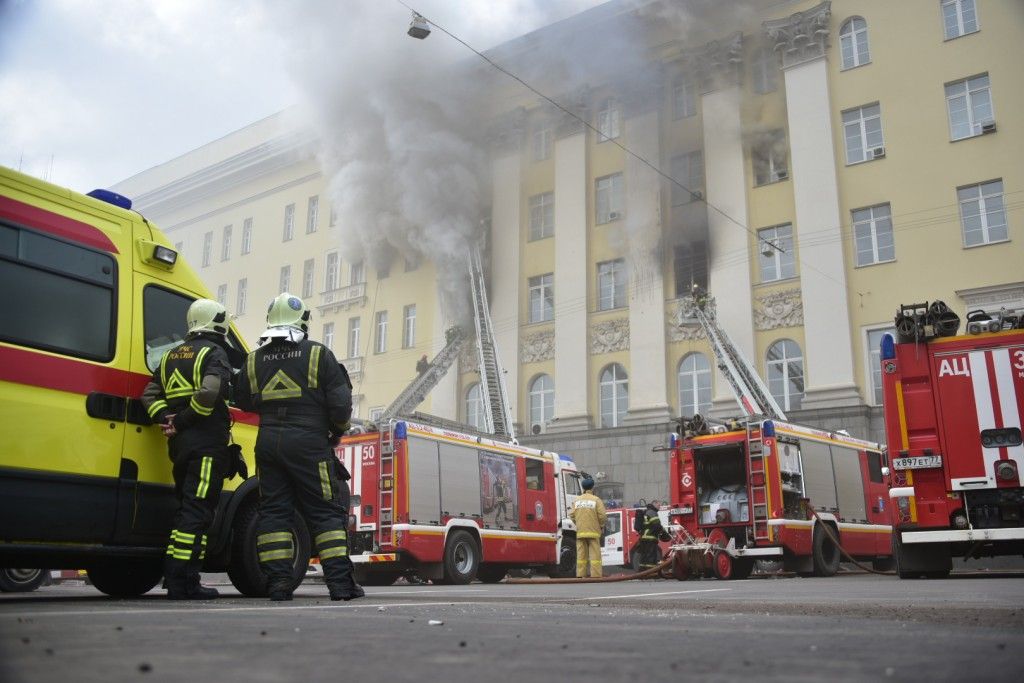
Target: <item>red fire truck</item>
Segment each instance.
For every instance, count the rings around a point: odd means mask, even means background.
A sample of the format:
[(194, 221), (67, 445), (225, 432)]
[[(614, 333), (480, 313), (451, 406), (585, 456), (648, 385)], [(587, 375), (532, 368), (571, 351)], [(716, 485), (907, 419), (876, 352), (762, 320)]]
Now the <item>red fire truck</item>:
[[(787, 569), (808, 575), (831, 576), (838, 570), (842, 554), (832, 539), (833, 535), (853, 557), (872, 561), (877, 568), (885, 568), (891, 559), (889, 515), (886, 509), (887, 488), (884, 455), (878, 444), (835, 433), (775, 420), (752, 420), (717, 426), (694, 425), (694, 421), (683, 421), (682, 437), (673, 433), (670, 446), (671, 521), (680, 524), (693, 539), (691, 546), (717, 546), (710, 556), (713, 574), (722, 579), (744, 578), (751, 573), (756, 559), (782, 559)], [(682, 553), (677, 553), (676, 576), (683, 579), (691, 572)], [(828, 525), (831, 535), (821, 526)]]
[(485, 582), (499, 582), (511, 568), (540, 568), (554, 575), (573, 575), (575, 568), (575, 529), (567, 514), (574, 500), (581, 493), (580, 474), (570, 457), (398, 419), (381, 426), (379, 430), (345, 436), (336, 452), (352, 475), (351, 559), (356, 564), (357, 580), (368, 585), (388, 585), (409, 569), (425, 579), (465, 585), (476, 577)]
[[(601, 552), (603, 568), (624, 567), (638, 572), (641, 568), (637, 548), (641, 535), (636, 529), (634, 524), (636, 515), (645, 511), (644, 507), (636, 508), (608, 508)], [(661, 508), (658, 513), (664, 530), (670, 529), (668, 508)], [(670, 542), (659, 542), (659, 559), (668, 553)]]
[(950, 572), (953, 558), (1024, 554), (1024, 490), (1020, 473), (1024, 463), (1021, 429), (1024, 415), (1024, 315), (992, 314), (969, 313), (966, 334), (897, 343), (890, 334), (882, 338), (881, 357), (887, 437), (892, 458), (892, 497), (893, 550), (899, 577), (944, 577)]

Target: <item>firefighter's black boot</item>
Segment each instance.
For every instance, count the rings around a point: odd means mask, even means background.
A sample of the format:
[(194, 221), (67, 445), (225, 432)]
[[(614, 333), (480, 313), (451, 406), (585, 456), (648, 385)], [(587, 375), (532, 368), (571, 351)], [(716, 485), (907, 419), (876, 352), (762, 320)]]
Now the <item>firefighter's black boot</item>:
[(328, 585), (331, 600), (336, 601), (340, 600), (347, 601), (364, 597), (365, 593), (361, 587), (353, 581), (349, 581), (349, 585)]
[(291, 582), (286, 580), (286, 581), (271, 581), (268, 587), (269, 600), (273, 601), (288, 601), (292, 600), (292, 593)]
[(195, 571), (188, 574), (185, 581), (187, 597), (178, 599), (203, 600), (215, 599), (219, 596), (219, 592), (214, 588), (201, 585), (199, 572)]

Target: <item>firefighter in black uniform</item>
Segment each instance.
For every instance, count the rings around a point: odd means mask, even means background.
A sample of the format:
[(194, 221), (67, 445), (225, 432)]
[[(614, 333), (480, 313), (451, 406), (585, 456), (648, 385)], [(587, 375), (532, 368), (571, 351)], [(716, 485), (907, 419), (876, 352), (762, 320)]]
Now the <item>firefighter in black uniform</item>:
[(179, 507), (176, 512), (165, 559), (165, 583), (169, 599), (212, 599), (218, 596), (216, 589), (201, 586), (199, 571), (205, 556), (208, 530), (213, 520), (225, 477), (230, 467), (228, 451), (230, 420), (226, 402), (231, 375), (229, 360), (224, 347), (228, 324), (225, 308), (215, 300), (199, 299), (192, 303), (187, 312), (188, 334), (182, 343), (166, 352), (143, 393), (141, 400), (151, 419), (159, 424), (167, 438)]
[(350, 385), (330, 349), (307, 338), (310, 314), (302, 300), (285, 292), (272, 301), (267, 314), (268, 329), (261, 338), (261, 346), (249, 354), (235, 394), (241, 408), (259, 413), (260, 425), (255, 451), (261, 494), (257, 534), (257, 555), (268, 580), (270, 600), (290, 600), (296, 583), (293, 574), (295, 548), (291, 528), (294, 511), (298, 505), (311, 529), (332, 601), (363, 597), (363, 590), (355, 583), (348, 553), (347, 514), (339, 495), (339, 483), (348, 476), (331, 447), (348, 427), (352, 409)]
[(656, 566), (660, 560), (658, 543), (660, 539), (667, 539), (668, 535), (661, 524), (657, 508), (653, 503), (648, 503), (644, 512), (641, 538), (638, 546), (639, 560), (639, 567), (641, 571)]

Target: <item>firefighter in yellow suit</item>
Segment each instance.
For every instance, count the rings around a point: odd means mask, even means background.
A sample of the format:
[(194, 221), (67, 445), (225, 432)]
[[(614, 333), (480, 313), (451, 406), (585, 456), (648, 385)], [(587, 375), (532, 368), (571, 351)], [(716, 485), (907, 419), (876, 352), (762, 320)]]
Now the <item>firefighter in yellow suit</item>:
[(575, 500), (570, 516), (576, 526), (576, 548), (577, 554), (576, 573), (577, 579), (589, 576), (595, 578), (602, 576), (602, 566), (600, 544), (607, 516), (606, 510), (602, 500), (592, 493), (594, 480), (586, 476), (581, 483), (584, 493)]

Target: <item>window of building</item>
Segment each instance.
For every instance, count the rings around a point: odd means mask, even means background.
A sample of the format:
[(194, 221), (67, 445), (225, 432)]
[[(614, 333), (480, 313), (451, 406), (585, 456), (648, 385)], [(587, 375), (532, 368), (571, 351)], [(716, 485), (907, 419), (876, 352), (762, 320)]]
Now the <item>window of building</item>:
[(385, 407), (383, 406), (376, 407), (370, 408), (368, 415), (368, 419), (372, 422), (379, 422), (384, 414)]
[(554, 416), (554, 386), (553, 381), (549, 375), (543, 374), (538, 376), (530, 383), (529, 388), (530, 421), (531, 429), (533, 425), (544, 425)]
[(848, 69), (863, 65), (870, 62), (867, 25), (865, 20), (859, 17), (855, 17), (845, 21), (840, 30), (840, 41), (843, 69)]
[(957, 189), (963, 234), (964, 245), (968, 247), (1008, 240), (1008, 232), (1003, 197), (1003, 183), (1000, 179), (992, 181), (963, 187)]
[(293, 239), (294, 231), (294, 225), (295, 207), (294, 203), (286, 205), (285, 210), (283, 232), (283, 241), (289, 241)]
[(678, 119), (691, 117), (696, 114), (697, 104), (697, 89), (694, 79), (688, 75), (682, 75), (675, 80), (673, 87), (673, 118)]
[(533, 161), (540, 161), (550, 158), (553, 139), (553, 129), (549, 127), (545, 127), (534, 132), (533, 137)]
[(302, 293), (302, 298), (308, 298), (312, 296), (314, 292), (314, 281), (315, 259), (305, 259), (303, 266)]
[(213, 236), (213, 231), (205, 233), (204, 237), (202, 257), (202, 267), (207, 267), (210, 265), (212, 256)]
[(982, 134), (984, 125), (994, 122), (994, 114), (991, 99), (989, 74), (978, 76), (947, 84), (945, 90), (950, 127), (951, 139), (957, 140)]
[(884, 145), (880, 115), (880, 105), (877, 103), (842, 112), (847, 164), (852, 164), (874, 159), (884, 154)]
[(466, 423), (477, 430), (484, 430), (484, 426), (483, 403), (480, 383), (474, 383), (466, 389), (464, 407), (466, 418)]
[(946, 39), (953, 39), (979, 30), (975, 4), (975, 0), (942, 0), (942, 9)]
[(243, 278), (238, 281), (235, 316), (241, 316), (245, 314), (247, 299), (247, 278)]
[(675, 293), (677, 297), (689, 295), (695, 284), (706, 291), (708, 284), (708, 271), (707, 244), (703, 241), (694, 241), (687, 244), (673, 247), (674, 265)]
[(784, 129), (780, 129), (760, 134), (756, 137), (751, 152), (756, 185), (759, 186), (787, 179), (788, 175), (788, 147)]
[(348, 324), (348, 337), (347, 348), (348, 358), (356, 358), (360, 356), (360, 339), (361, 317), (354, 317), (349, 319)]
[(228, 225), (223, 228), (222, 240), (221, 261), (227, 261), (230, 259), (232, 243), (232, 225)]
[(872, 402), (876, 405), (883, 405), (883, 389), (880, 360), (880, 344), (885, 334), (895, 335), (894, 327), (866, 331), (866, 343)]
[(327, 348), (333, 352), (334, 337), (335, 331), (335, 323), (333, 322), (323, 323), (322, 334), (322, 342)]
[(350, 285), (360, 284), (365, 282), (365, 269), (364, 262), (361, 260), (351, 264), (350, 271)]
[(672, 206), (683, 205), (702, 198), (704, 189), (704, 168), (702, 151), (698, 150), (673, 157), (670, 162), (671, 177), (677, 182), (672, 184), (671, 190)]
[(707, 357), (701, 353), (690, 353), (683, 358), (679, 365), (677, 374), (678, 382), (680, 414), (684, 416), (692, 416), (696, 414), (706, 415), (711, 408), (712, 396), (712, 384), (711, 367)]
[(895, 260), (895, 250), (890, 205), (883, 204), (875, 206), (852, 211), (853, 225), (857, 256), (857, 265), (862, 266)]
[(403, 348), (411, 348), (415, 346), (416, 328), (416, 305), (412, 304), (404, 307), (403, 312)]
[(290, 288), (290, 265), (281, 266), (280, 272), (279, 285), (279, 293), (289, 292)]
[(759, 259), (762, 282), (768, 282), (796, 277), (795, 254), (791, 223), (758, 230), (758, 241)]
[(528, 294), (529, 302), (529, 322), (533, 323), (553, 320), (554, 316), (553, 274), (549, 273), (543, 275), (532, 277), (528, 279), (529, 290)]
[(628, 409), (628, 379), (624, 368), (617, 363), (609, 366), (602, 371), (600, 378), (600, 402), (601, 428), (617, 427), (622, 424)]
[(529, 237), (531, 241), (553, 236), (554, 224), (554, 192), (547, 192), (529, 197), (530, 225)]
[(217, 286), (216, 301), (223, 306), (226, 306), (227, 288), (227, 284), (221, 284)]
[(315, 233), (318, 227), (319, 213), (319, 196), (313, 196), (308, 198), (306, 232), (308, 234)]
[(804, 392), (804, 382), (802, 354), (799, 345), (792, 340), (784, 339), (773, 343), (768, 350), (766, 360), (769, 391), (784, 411), (800, 409)]
[(329, 214), (329, 227), (334, 227), (337, 223), (338, 215), (336, 207), (332, 205)]
[(618, 138), (621, 132), (621, 109), (618, 101), (614, 98), (607, 98), (602, 103), (597, 115), (598, 142), (604, 142), (608, 140)]
[(378, 311), (375, 316), (376, 339), (375, 348), (375, 353), (386, 353), (387, 347), (388, 311)]
[(752, 82), (754, 93), (763, 94), (775, 91), (777, 87), (778, 59), (776, 53), (767, 46), (757, 51), (752, 64)]
[(626, 283), (625, 262), (622, 258), (598, 264), (598, 310), (608, 310), (623, 307), (626, 303)]
[(598, 178), (595, 182), (595, 201), (596, 223), (601, 224), (619, 220), (623, 215), (623, 173), (618, 173)]
[(325, 275), (324, 288), (327, 293), (338, 288), (340, 265), (339, 254), (335, 251), (331, 251), (326, 254), (325, 265)]
[(252, 236), (253, 218), (246, 218), (243, 223), (241, 253), (244, 255), (250, 253), (252, 249)]

